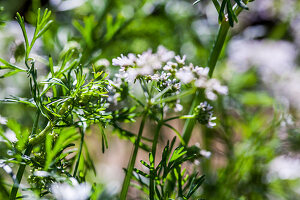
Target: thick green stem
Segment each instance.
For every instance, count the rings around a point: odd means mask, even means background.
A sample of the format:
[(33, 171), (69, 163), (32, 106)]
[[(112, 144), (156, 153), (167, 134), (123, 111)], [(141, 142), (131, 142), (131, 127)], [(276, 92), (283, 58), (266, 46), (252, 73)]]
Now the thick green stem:
[[(156, 128), (156, 129), (153, 141), (152, 148), (152, 152), (151, 150), (153, 157), (153, 163), (155, 164), (156, 151), (157, 147), (158, 140), (161, 127), (162, 127), (162, 122), (159, 122)], [(150, 200), (154, 200), (155, 194), (155, 187), (154, 180), (151, 175), (150, 180)]]
[[(13, 185), (10, 196), (10, 200), (15, 200), (16, 198), (17, 193), (19, 188), (20, 182), (21, 184), (22, 177), (24, 173), (26, 166), (26, 164), (21, 164), (19, 168), (16, 176), (16, 180), (14, 184)], [(31, 133), (31, 135), (34, 135), (36, 132), (37, 131), (38, 123), (40, 112), (37, 112), (37, 113), (33, 126)], [(24, 156), (28, 156), (30, 155), (33, 148), (33, 145), (29, 144), (28, 145), (25, 151)]]
[[(212, 77), (214, 70), (216, 64), (222, 50), (229, 28), (230, 27), (228, 22), (224, 20), (220, 26), (218, 34), (208, 61), (209, 72), (209, 76)], [(187, 145), (190, 139), (196, 121), (193, 117), (192, 119), (187, 119), (184, 125), (183, 132), (183, 136), (182, 136), (186, 146)], [(189, 114), (192, 115), (195, 108), (200, 103), (204, 96), (204, 92), (205, 91), (201, 90), (196, 93), (192, 104), (190, 109)]]
[(209, 73), (209, 77), (212, 77), (217, 61), (220, 55), (223, 48), (228, 31), (230, 27), (229, 23), (226, 21), (224, 19), (219, 29), (218, 33), (217, 38), (214, 44), (213, 49), (211, 53), (208, 61)]
[(137, 155), (139, 147), (139, 143), (140, 143), (143, 131), (143, 130), (147, 116), (146, 111), (143, 115), (141, 123), (139, 129), (138, 135), (134, 145), (134, 149), (129, 163), (127, 169), (121, 192), (120, 199), (121, 200), (126, 200), (127, 193), (129, 188), (130, 182), (132, 175), (134, 167), (136, 160)]
[[(212, 77), (216, 64), (223, 48), (230, 26), (227, 20), (225, 18), (222, 22), (218, 32), (218, 34), (212, 50), (208, 61), (209, 73), (209, 77)], [(182, 137), (185, 142), (185, 145), (188, 145), (195, 123), (195, 119), (187, 119), (184, 125)], [(192, 105), (190, 109), (189, 114), (192, 114), (195, 107), (200, 103), (203, 98), (204, 100), (204, 92), (205, 91), (201, 90), (196, 93)], [(236, 15), (239, 15), (242, 10), (242, 8), (238, 7), (236, 7), (235, 11)], [(248, 0), (243, 2), (248, 3)]]

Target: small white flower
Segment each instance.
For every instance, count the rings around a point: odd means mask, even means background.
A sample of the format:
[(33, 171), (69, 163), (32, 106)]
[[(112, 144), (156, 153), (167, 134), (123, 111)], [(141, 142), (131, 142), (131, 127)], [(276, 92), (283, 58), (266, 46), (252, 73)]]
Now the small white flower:
[(180, 90), (181, 87), (181, 83), (175, 83), (173, 86), (175, 89)]
[(170, 61), (168, 62), (167, 63), (163, 68), (163, 70), (168, 71), (177, 71), (176, 66), (177, 68), (178, 64)]
[(175, 112), (179, 112), (182, 111), (183, 107), (181, 104), (176, 104), (174, 110)]
[(144, 52), (140, 55), (138, 55), (138, 58), (136, 62), (138, 67), (145, 68), (160, 69), (162, 64), (157, 55), (156, 54), (152, 54), (152, 52), (153, 51), (149, 50), (145, 52)]
[(204, 88), (206, 85), (206, 79), (197, 79), (194, 84), (195, 84), (196, 87), (200, 88)]
[(203, 68), (203, 67), (196, 66), (193, 71), (199, 76), (201, 77), (202, 76), (207, 77), (209, 72), (209, 68), (207, 67)]
[(171, 71), (173, 69), (172, 66), (171, 66), (167, 64), (167, 66), (166, 64), (163, 68), (163, 70), (167, 71)]
[(215, 93), (215, 92), (219, 94), (226, 95), (228, 92), (228, 88), (226, 86), (222, 86), (218, 80), (216, 79), (209, 79), (206, 83), (205, 89), (206, 87), (205, 93), (208, 99), (213, 100), (215, 100), (217, 97)]
[(177, 63), (184, 65), (185, 64), (186, 56), (185, 54), (182, 58), (178, 55), (174, 57), (176, 58), (175, 59)]
[(153, 68), (149, 65), (145, 65), (145, 66), (141, 68), (137, 68), (136, 71), (139, 75), (149, 75), (153, 74)]
[(115, 66), (122, 66), (120, 67), (127, 66), (133, 66), (136, 58), (134, 54), (129, 54), (128, 57), (127, 57), (122, 54), (121, 53), (121, 57), (117, 57), (117, 58), (112, 60), (112, 64)]
[(168, 79), (170, 75), (170, 73), (162, 72), (160, 78), (160, 80), (164, 80), (164, 81)]
[(216, 117), (211, 117), (208, 123), (207, 127), (210, 128), (214, 128), (212, 127), (216, 126), (216, 123), (211, 121), (216, 120)]
[(208, 81), (208, 85), (214, 90), (218, 93), (221, 94), (226, 95), (228, 92), (228, 88), (226, 86), (222, 86), (218, 80), (216, 79), (211, 79)]
[(160, 75), (159, 74), (155, 74), (151, 76), (150, 76), (152, 80), (156, 80), (156, 81), (160, 80)]
[(185, 84), (189, 83), (193, 81), (194, 77), (193, 73), (189, 70), (183, 68), (179, 70), (176, 73), (176, 77)]

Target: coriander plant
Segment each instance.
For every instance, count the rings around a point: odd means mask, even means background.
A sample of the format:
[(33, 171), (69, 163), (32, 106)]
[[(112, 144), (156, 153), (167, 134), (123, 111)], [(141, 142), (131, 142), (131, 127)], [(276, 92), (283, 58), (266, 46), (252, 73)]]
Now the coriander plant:
[[(267, 175), (267, 170), (263, 165), (259, 165), (261, 160), (270, 161), (276, 156), (272, 152), (279, 141), (275, 134), (284, 120), (280, 111), (275, 109), (266, 114), (258, 113), (253, 118), (248, 115), (249, 108), (239, 98), (238, 93), (243, 91), (243, 85), (256, 78), (256, 73), (236, 78), (238, 83), (227, 81), (220, 75), (213, 77), (217, 63), (228, 40), (228, 31), (238, 23), (238, 14), (249, 9), (247, 0), (214, 0), (205, 2), (199, 0), (194, 2), (193, 6), (213, 5), (217, 15), (218, 31), (208, 48), (200, 66), (196, 58), (191, 62), (188, 55), (181, 54), (153, 41), (155, 48), (150, 48), (141, 41), (135, 40), (132, 51), (119, 52), (124, 46), (128, 45), (133, 37), (138, 37), (140, 27), (133, 23), (140, 20), (149, 23), (149, 28), (141, 28), (143, 33), (154, 29), (153, 33), (162, 28), (166, 33), (168, 28), (163, 28), (158, 18), (157, 24), (152, 27), (151, 22), (155, 17), (154, 6), (159, 10), (164, 5), (167, 13), (169, 7), (174, 6), (172, 1), (136, 1), (128, 5), (119, 1), (103, 1), (98, 12), (95, 1), (87, 1), (84, 9), (76, 11), (87, 14), (72, 20), (72, 26), (61, 27), (55, 18), (59, 13), (52, 14), (50, 10), (37, 8), (26, 21), (18, 12), (15, 16), (24, 40), (18, 46), (13, 60), (0, 59), (0, 78), (4, 80), (17, 76), (22, 76), (29, 87), (22, 97), (12, 95), (0, 100), (1, 105), (24, 105), (28, 112), (27, 124), (21, 122), (19, 117), (0, 118), (1, 154), (0, 166), (6, 174), (0, 176), (0, 197), (6, 199), (122, 199), (133, 199), (132, 193), (137, 193), (136, 199), (261, 199), (269, 197), (273, 182), (266, 183), (262, 181)], [(97, 179), (99, 172), (94, 161), (95, 157), (91, 151), (91, 142), (88, 138), (93, 132), (101, 137), (97, 142), (101, 148), (101, 153), (105, 155), (114, 144), (110, 142), (113, 133), (133, 145), (130, 157), (124, 170), (124, 178), (117, 192), (109, 190), (107, 184)], [(218, 140), (225, 151), (225, 167), (214, 165), (211, 156)], [(200, 145), (194, 143), (195, 131), (200, 130), (203, 137)], [(177, 25), (170, 16), (167, 24), (184, 26), (187, 21), (178, 21)], [(44, 53), (33, 50), (39, 41), (43, 43)], [(247, 142), (238, 143), (237, 134), (239, 130)], [(145, 152), (147, 156), (138, 161), (140, 152)], [(119, 11), (120, 5), (125, 11), (112, 15), (115, 10)], [(40, 7), (42, 1), (38, 1), (32, 7)], [(29, 23), (34, 23), (34, 31), (30, 31)], [(276, 105), (273, 99), (263, 96), (267, 100)], [(242, 191), (227, 192), (236, 187)], [(190, 30), (179, 29), (184, 34)], [(232, 107), (239, 111), (230, 113)], [(64, 31), (71, 35), (64, 37)], [(256, 161), (260, 167), (255, 169)], [(167, 36), (161, 41), (168, 41)], [(264, 107), (259, 104), (256, 109)], [(184, 2), (191, 6), (192, 2)], [(90, 13), (84, 13), (90, 9)]]

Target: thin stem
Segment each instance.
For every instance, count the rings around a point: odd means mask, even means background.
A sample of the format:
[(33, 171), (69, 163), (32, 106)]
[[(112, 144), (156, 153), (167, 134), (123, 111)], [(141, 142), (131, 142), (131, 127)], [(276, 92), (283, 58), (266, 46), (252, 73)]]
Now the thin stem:
[[(15, 200), (22, 178), (23, 175), (26, 167), (26, 164), (20, 164), (20, 166), (17, 173), (16, 178), (16, 180), (14, 184), (13, 185), (10, 196), (10, 200)], [(35, 134), (37, 130), (38, 124), (40, 113), (38, 110), (36, 116), (31, 133), (31, 135), (33, 135)], [(33, 145), (29, 144), (28, 145), (25, 151), (24, 156), (29, 156), (33, 148)]]
[(145, 105), (137, 98), (132, 94), (130, 93), (128, 93), (129, 96), (139, 104), (143, 107), (145, 107)]
[(178, 176), (178, 197), (182, 197), (183, 195), (182, 186), (181, 181), (182, 183), (181, 171), (181, 167), (179, 166), (177, 166), (176, 169)]
[(181, 142), (182, 145), (186, 145), (185, 142), (182, 137), (179, 131), (178, 131), (173, 127), (170, 125), (166, 123), (163, 124), (163, 125), (171, 129), (172, 131), (173, 129), (173, 131), (177, 136)]
[(171, 86), (169, 86), (166, 88), (155, 96), (154, 98), (153, 96), (153, 101), (156, 101), (158, 99), (171, 89)]
[(176, 117), (171, 117), (167, 119), (164, 120), (165, 123), (172, 120), (179, 119), (183, 116), (174, 116)]
[(83, 130), (81, 129), (83, 128), (79, 128), (80, 130), (81, 138), (80, 145), (79, 149), (78, 156), (75, 166), (73, 174), (73, 177), (75, 177), (78, 169), (79, 164), (82, 151), (82, 149), (84, 141), (84, 135), (85, 135)]
[(121, 192), (120, 199), (121, 200), (126, 200), (127, 193), (129, 188), (130, 182), (132, 175), (132, 174), (136, 160), (137, 155), (139, 147), (140, 139), (141, 141), (142, 134), (146, 119), (147, 115), (147, 112), (144, 112), (142, 120), (140, 126), (137, 138), (134, 145), (134, 149), (129, 163), (127, 169)]
[[(52, 124), (49, 122), (45, 128), (38, 134), (37, 135), (33, 134), (29, 140), (29, 145), (35, 146), (36, 144), (40, 144), (39, 143), (44, 141), (48, 132), (50, 132), (52, 129)], [(35, 135), (34, 137), (32, 136)]]
[[(156, 129), (154, 137), (152, 146), (152, 150), (153, 162), (155, 164), (156, 151), (157, 147), (158, 140), (161, 127), (162, 127), (162, 123), (164, 122), (160, 121), (157, 126)], [(154, 200), (155, 194), (155, 186), (154, 184), (153, 173), (151, 177), (150, 175), (150, 200)]]

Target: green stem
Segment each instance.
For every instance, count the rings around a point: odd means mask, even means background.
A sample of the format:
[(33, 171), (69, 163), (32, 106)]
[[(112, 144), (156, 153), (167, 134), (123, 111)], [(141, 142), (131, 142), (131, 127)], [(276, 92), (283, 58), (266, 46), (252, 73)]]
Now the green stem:
[[(196, 122), (196, 119), (194, 118), (190, 118), (186, 120), (184, 125), (182, 137), (185, 144), (187, 146), (190, 139), (194, 126)], [(201, 93), (203, 93), (202, 89), (201, 91), (197, 91), (196, 93), (190, 109), (189, 114), (190, 115), (192, 115), (195, 107), (200, 104), (201, 100)]]
[(223, 48), (228, 31), (230, 27), (229, 23), (227, 21), (223, 20), (223, 22), (222, 22), (218, 32), (217, 38), (214, 44), (213, 49), (211, 53), (208, 61), (209, 73), (209, 77), (212, 77), (217, 61), (220, 55)]
[[(210, 55), (208, 62), (209, 72), (209, 77), (212, 77), (217, 62), (223, 48), (230, 26), (227, 20), (225, 18), (222, 22), (218, 32), (217, 37)], [(194, 119), (187, 119), (184, 125), (182, 137), (185, 142), (185, 145), (188, 145), (196, 120)], [(196, 94), (189, 112), (190, 116), (192, 114), (195, 107), (200, 103), (203, 98), (204, 100), (204, 92), (205, 91), (201, 90), (196, 93)], [(243, 9), (239, 7), (236, 7), (235, 11), (236, 15), (239, 15)], [(243, 2), (248, 3), (248, 0)]]
[[(212, 77), (215, 67), (216, 64), (221, 52), (224, 45), (227, 34), (230, 26), (228, 22), (224, 20), (223, 21), (218, 32), (217, 38), (214, 44), (213, 49), (211, 53), (208, 61), (209, 73), (209, 77)], [(184, 139), (186, 145), (188, 145), (196, 120), (193, 118), (191, 119), (187, 119), (184, 125), (183, 132), (183, 141)], [(204, 96), (204, 92), (205, 91), (201, 90), (196, 93), (189, 112), (189, 115), (192, 115), (195, 107), (200, 103)]]
[[(26, 164), (21, 164), (19, 168), (16, 176), (16, 180), (13, 185), (10, 196), (10, 200), (15, 200), (16, 198), (17, 193), (19, 188), (20, 182), (21, 184), (22, 177), (24, 173), (26, 166)], [(38, 125), (39, 115), (40, 117), (40, 112), (38, 111), (35, 119), (31, 133), (31, 135), (34, 135), (36, 133)], [(24, 156), (29, 156), (33, 148), (33, 145), (29, 144), (28, 145), (25, 151)]]
[(29, 140), (29, 145), (34, 146), (45, 140), (47, 133), (48, 133), (52, 130), (52, 126), (50, 122), (49, 122), (45, 128), (38, 134), (37, 135), (32, 137), (31, 135), (31, 138)]
[(182, 186), (181, 182), (182, 182), (181, 172), (181, 168), (182, 167), (178, 166), (174, 169), (177, 171), (178, 177), (178, 197), (181, 197), (182, 199), (183, 195)]
[(142, 136), (143, 130), (145, 123), (147, 115), (147, 113), (146, 111), (143, 115), (143, 116), (139, 129), (138, 135), (134, 145), (134, 149), (129, 163), (128, 166), (127, 170), (123, 184), (120, 197), (120, 200), (126, 200), (127, 193), (129, 188), (130, 182), (132, 175), (136, 159), (139, 147), (139, 144)]
[[(160, 121), (157, 126), (156, 129), (153, 141), (152, 148), (152, 152), (151, 150), (153, 157), (153, 163), (155, 164), (156, 151), (157, 147), (158, 139), (161, 127), (162, 127), (162, 123), (164, 122)], [(154, 200), (155, 194), (155, 188), (153, 176), (150, 176), (150, 200)]]
[(81, 129), (83, 128), (80, 128), (81, 138), (80, 145), (79, 149), (78, 156), (75, 166), (73, 174), (73, 177), (75, 177), (78, 169), (79, 164), (82, 151), (82, 149), (84, 141), (84, 135), (85, 135), (83, 130)]

